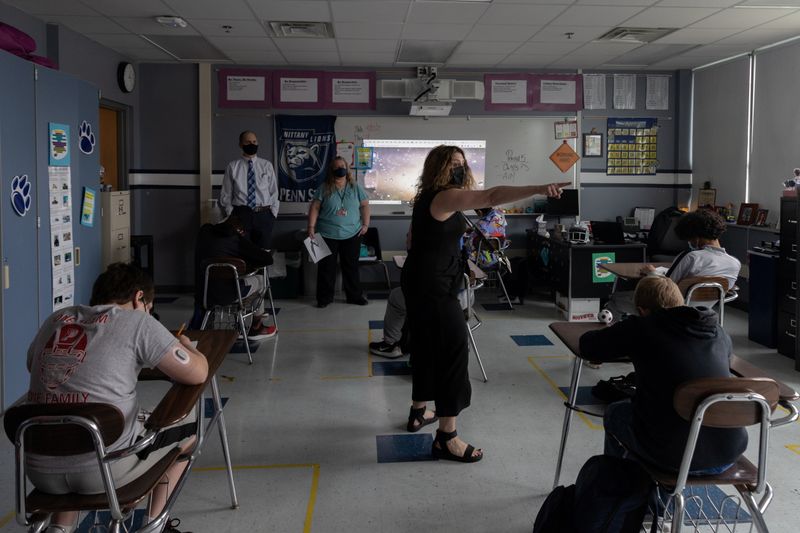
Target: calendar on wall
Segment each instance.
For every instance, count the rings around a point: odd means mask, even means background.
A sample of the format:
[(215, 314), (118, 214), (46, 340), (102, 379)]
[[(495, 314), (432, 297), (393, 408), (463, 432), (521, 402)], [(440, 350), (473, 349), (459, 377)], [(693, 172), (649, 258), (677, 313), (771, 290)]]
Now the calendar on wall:
[(657, 146), (657, 118), (608, 118), (607, 123), (607, 175), (655, 175), (658, 167)]

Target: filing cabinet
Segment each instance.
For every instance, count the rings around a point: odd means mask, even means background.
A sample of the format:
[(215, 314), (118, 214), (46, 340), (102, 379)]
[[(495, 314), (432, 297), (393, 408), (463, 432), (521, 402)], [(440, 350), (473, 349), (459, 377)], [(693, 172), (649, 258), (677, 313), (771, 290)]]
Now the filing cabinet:
[(114, 262), (131, 262), (130, 237), (130, 191), (125, 191), (101, 192), (102, 240), (102, 250), (103, 268)]
[(795, 360), (795, 368), (800, 370), (800, 362), (797, 357), (798, 349), (797, 330), (798, 304), (798, 255), (797, 251), (798, 241), (798, 203), (796, 197), (782, 197), (780, 215), (780, 262), (778, 270), (778, 340), (778, 352)]

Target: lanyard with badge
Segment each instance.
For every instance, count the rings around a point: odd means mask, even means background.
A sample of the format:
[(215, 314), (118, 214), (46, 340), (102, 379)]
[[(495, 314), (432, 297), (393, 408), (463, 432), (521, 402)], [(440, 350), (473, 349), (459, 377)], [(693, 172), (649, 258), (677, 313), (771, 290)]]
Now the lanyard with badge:
[(346, 185), (340, 193), (337, 189), (336, 193), (340, 200), (340, 208), (336, 211), (336, 215), (343, 217), (347, 216), (347, 210), (344, 206), (344, 202), (347, 191), (347, 185)]

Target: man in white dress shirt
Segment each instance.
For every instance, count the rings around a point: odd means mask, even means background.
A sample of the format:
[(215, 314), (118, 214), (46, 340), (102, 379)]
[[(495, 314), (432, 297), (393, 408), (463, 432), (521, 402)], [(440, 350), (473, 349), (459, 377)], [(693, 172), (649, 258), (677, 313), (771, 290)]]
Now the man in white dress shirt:
[(224, 174), (219, 200), (219, 204), (225, 216), (235, 214), (241, 222), (250, 240), (262, 248), (270, 249), (273, 225), (278, 214), (279, 206), (277, 180), (272, 163), (265, 159), (257, 157), (258, 141), (256, 134), (251, 131), (243, 131), (239, 137), (239, 145), (242, 150), (242, 157), (229, 163)]

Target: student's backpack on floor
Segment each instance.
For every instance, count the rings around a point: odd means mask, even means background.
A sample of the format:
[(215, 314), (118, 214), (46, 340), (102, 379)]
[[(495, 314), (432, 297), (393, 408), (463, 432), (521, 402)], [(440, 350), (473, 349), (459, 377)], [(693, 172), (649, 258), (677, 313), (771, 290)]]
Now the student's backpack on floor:
[(555, 488), (545, 501), (537, 516), (533, 533), (633, 533), (640, 531), (653, 484), (649, 476), (638, 463), (625, 459), (603, 455), (591, 457), (583, 466), (573, 486)]

